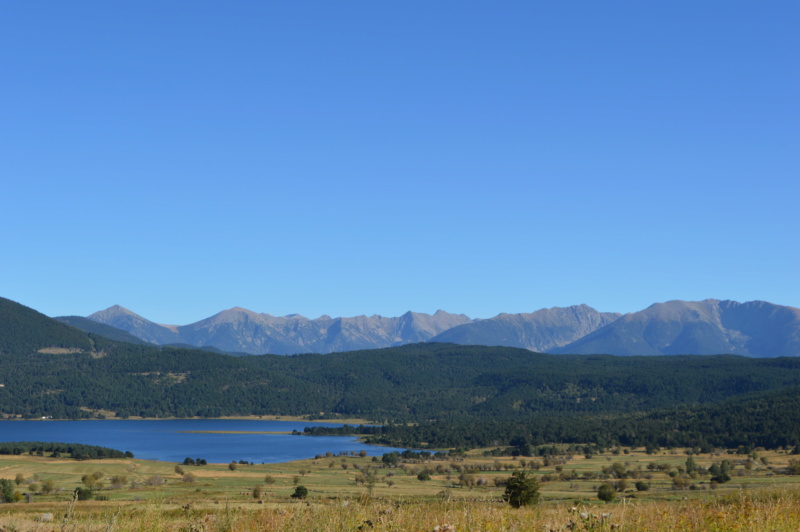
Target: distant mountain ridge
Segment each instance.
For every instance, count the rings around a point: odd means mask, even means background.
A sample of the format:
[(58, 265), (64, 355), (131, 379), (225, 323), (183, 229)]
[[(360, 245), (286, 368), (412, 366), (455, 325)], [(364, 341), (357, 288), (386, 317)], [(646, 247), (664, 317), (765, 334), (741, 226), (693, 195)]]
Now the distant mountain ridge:
[(394, 346), (426, 341), (447, 329), (472, 321), (467, 316), (438, 311), (433, 315), (409, 312), (399, 317), (365, 316), (342, 318), (321, 317), (313, 320), (299, 315), (278, 317), (237, 307), (226, 310), (200, 321), (185, 326), (167, 326), (154, 323), (120, 306), (116, 305), (87, 317), (91, 320), (120, 329), (149, 342), (157, 344), (186, 344), (198, 347), (211, 346), (227, 352), (240, 352), (254, 354), (266, 354), (325, 353)]
[(433, 314), (409, 312), (398, 317), (364, 316), (333, 318), (327, 315), (312, 319), (297, 315), (279, 317), (235, 307), (189, 325), (177, 326), (156, 324), (118, 305), (88, 316), (91, 320), (120, 329), (146, 341), (160, 345), (183, 344), (198, 347), (212, 347), (223, 351), (256, 354), (326, 353), (387, 347), (419, 342), (428, 342), (517, 347), (535, 351), (560, 354), (670, 355), (677, 354), (735, 354), (754, 357), (800, 356), (800, 309), (759, 301), (742, 303), (710, 299), (701, 302), (672, 301), (654, 304), (644, 310), (627, 314), (600, 312), (586, 305), (543, 309), (530, 313), (504, 314), (488, 319), (471, 319), (467, 316), (439, 311)]
[(710, 299), (698, 302), (689, 302), (677, 300), (654, 304), (639, 312), (624, 315), (614, 322), (562, 347), (552, 350), (553, 353), (587, 354), (604, 353), (623, 355), (729, 354), (760, 357), (800, 356), (800, 309), (759, 301), (740, 303), (734, 301)]
[(463, 344), (494, 345), (524, 348), (540, 352), (546, 352), (573, 342), (600, 328), (612, 323), (622, 316), (618, 313), (602, 313), (584, 304), (567, 307), (557, 307), (539, 310), (532, 313), (510, 314), (503, 313), (491, 319), (473, 321), (447, 330), (430, 340), (436, 342)]

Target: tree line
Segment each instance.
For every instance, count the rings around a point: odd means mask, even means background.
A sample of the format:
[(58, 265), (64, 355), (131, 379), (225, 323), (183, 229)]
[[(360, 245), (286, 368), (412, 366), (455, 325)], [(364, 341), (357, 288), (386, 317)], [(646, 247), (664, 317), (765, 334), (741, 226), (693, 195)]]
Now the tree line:
[(66, 458), (71, 458), (77, 460), (123, 458), (134, 458), (133, 452), (125, 451), (125, 452), (105, 447), (82, 444), (53, 442), (31, 442), (22, 441), (18, 442), (0, 442), (0, 455), (20, 455), (25, 454)]

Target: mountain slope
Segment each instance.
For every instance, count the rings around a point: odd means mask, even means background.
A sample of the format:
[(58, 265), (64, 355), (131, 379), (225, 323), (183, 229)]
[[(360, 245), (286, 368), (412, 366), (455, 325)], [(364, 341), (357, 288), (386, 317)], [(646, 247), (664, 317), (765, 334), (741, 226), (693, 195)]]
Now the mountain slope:
[(125, 308), (118, 305), (115, 305), (102, 311), (97, 312), (87, 317), (91, 320), (120, 329), (150, 343), (165, 344), (182, 343), (179, 335), (173, 330), (165, 326), (154, 323), (136, 314)]
[(4, 298), (0, 298), (0, 346), (0, 352), (13, 353), (32, 353), (43, 349), (52, 348), (84, 350), (90, 350), (92, 346), (89, 337), (83, 332), (56, 321), (34, 310), (13, 301)]
[(560, 354), (580, 354), (603, 353), (622, 355), (697, 354), (736, 354), (759, 357), (782, 356), (800, 356), (800, 309), (757, 301), (742, 303), (731, 301), (708, 300), (699, 302), (671, 301), (652, 305), (645, 310), (625, 315), (600, 312), (586, 305), (546, 309), (524, 314), (501, 314), (491, 319), (472, 320), (466, 316), (439, 311), (432, 315), (410, 312), (399, 317), (363, 316), (334, 318), (323, 316), (312, 320), (299, 315), (278, 317), (241, 308), (232, 308), (192, 324), (181, 326), (166, 326), (153, 323), (120, 306), (115, 306), (89, 316), (92, 320), (116, 327), (146, 341), (164, 345), (184, 344), (196, 347), (211, 347), (228, 352), (255, 354), (275, 354), (324, 353), (388, 347), (427, 341), (468, 345), (499, 345)]
[(76, 316), (63, 316), (54, 318), (54, 319), (69, 326), (83, 331), (89, 333), (95, 334), (112, 340), (137, 344), (147, 344), (149, 343), (125, 331), (84, 317)]
[(513, 314), (501, 314), (488, 320), (479, 320), (452, 328), (434, 337), (431, 341), (471, 345), (498, 345), (524, 348), (542, 352), (566, 345), (618, 319), (622, 315), (617, 313), (601, 313), (586, 305), (578, 305), (564, 308), (558, 307), (539, 310), (533, 313)]
[(698, 302), (674, 301), (654, 304), (642, 311), (625, 315), (618, 320), (572, 343), (550, 351), (554, 353), (570, 353), (579, 354), (608, 353), (624, 355), (720, 354), (725, 353), (757, 357), (796, 356), (800, 353), (800, 309), (758, 301), (743, 303), (710, 299)]
[(164, 345), (173, 344), (185, 344), (198, 347), (212, 346), (223, 351), (256, 354), (324, 353), (385, 347), (428, 340), (446, 329), (471, 321), (468, 317), (439, 311), (432, 315), (409, 312), (397, 318), (359, 316), (348, 318), (332, 318), (326, 315), (313, 320), (297, 315), (281, 317), (258, 313), (239, 307), (232, 308), (200, 321), (185, 326), (167, 327), (153, 323), (120, 306), (115, 306), (88, 317), (93, 320), (122, 329), (144, 340)]

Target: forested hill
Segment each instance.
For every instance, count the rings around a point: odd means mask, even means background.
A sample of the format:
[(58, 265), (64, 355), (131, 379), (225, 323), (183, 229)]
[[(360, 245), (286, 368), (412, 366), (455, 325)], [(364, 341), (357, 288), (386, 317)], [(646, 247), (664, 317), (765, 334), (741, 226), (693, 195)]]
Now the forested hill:
[(102, 410), (121, 416), (183, 416), (262, 415), (334, 413), (397, 422), (443, 419), (468, 414), (483, 417), (514, 417), (543, 412), (584, 413), (634, 412), (684, 405), (707, 404), (748, 393), (800, 386), (800, 359), (753, 359), (729, 356), (635, 357), (547, 355), (514, 348), (420, 344), (385, 349), (318, 355), (234, 357), (201, 351), (119, 343), (59, 326), (56, 332), (66, 332), (63, 337), (51, 332), (49, 318), (36, 316), (45, 331), (26, 342), (12, 335), (1, 339), (0, 390), (0, 412), (5, 415), (83, 417)]
[(739, 447), (792, 448), (800, 454), (800, 425), (797, 421), (797, 413), (800, 409), (800, 389), (792, 388), (776, 391), (761, 392), (702, 406), (668, 408), (645, 413), (619, 413), (601, 416), (576, 413), (569, 415), (543, 412), (515, 418), (505, 417), (484, 419), (479, 422), (469, 415), (457, 417), (446, 421), (426, 422), (410, 425), (329, 428), (319, 427), (306, 428), (306, 432), (317, 435), (367, 433), (369, 442), (394, 446), (416, 446), (423, 442), (433, 448), (470, 448), (503, 445), (515, 446), (520, 454), (529, 455), (528, 447), (555, 443), (589, 443), (607, 448), (617, 445), (640, 447), (699, 447), (706, 452), (717, 447), (732, 449)]
[(34, 310), (12, 301), (4, 298), (0, 298), (0, 353), (19, 354), (28, 353), (47, 348), (69, 348), (83, 350), (91, 349), (91, 340), (86, 333), (52, 319)]
[(204, 351), (122, 343), (71, 328), (6, 300), (0, 304), (0, 414), (6, 416), (72, 418), (106, 416), (189, 417), (193, 416), (338, 414), (394, 423), (412, 422), (427, 427), (464, 427), (476, 434), (494, 423), (532, 428), (546, 418), (574, 428), (587, 419), (605, 419), (604, 438), (611, 432), (620, 440), (634, 425), (620, 421), (672, 410), (695, 412), (738, 398), (747, 399), (773, 392), (795, 393), (800, 385), (800, 358), (755, 359), (731, 356), (628, 357), (538, 354), (524, 349), (443, 344), (415, 344), (394, 348), (318, 355), (233, 357)]

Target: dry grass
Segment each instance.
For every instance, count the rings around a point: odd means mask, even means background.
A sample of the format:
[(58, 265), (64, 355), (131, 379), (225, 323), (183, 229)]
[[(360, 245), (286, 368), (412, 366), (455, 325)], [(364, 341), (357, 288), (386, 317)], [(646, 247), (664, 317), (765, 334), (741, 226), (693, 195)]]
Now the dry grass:
[(46, 510), (38, 506), (0, 515), (1, 530), (32, 531), (71, 530), (78, 531), (236, 531), (269, 530), (334, 531), (343, 530), (410, 531), (431, 531), (446, 525), (457, 531), (557, 531), (580, 530), (663, 531), (794, 531), (800, 530), (800, 492), (796, 491), (771, 491), (758, 494), (744, 493), (709, 501), (693, 500), (677, 502), (655, 501), (572, 507), (564, 504), (547, 504), (515, 510), (503, 504), (435, 501), (393, 500), (334, 500), (272, 504), (200, 502), (181, 506), (156, 500), (146, 505), (78, 502), (70, 511), (70, 503), (65, 502), (53, 514), (53, 521), (49, 523), (37, 521)]
[[(30, 492), (28, 481), (35, 477), (39, 486), (48, 479), (56, 484), (57, 493), (33, 495), (32, 502), (0, 505), (0, 532), (68, 530), (107, 531), (181, 530), (192, 531), (298, 530), (433, 530), (447, 524), (460, 531), (590, 530), (711, 531), (800, 531), (800, 477), (777, 474), (793, 457), (783, 452), (759, 452), (759, 459), (744, 463), (747, 457), (728, 454), (694, 456), (702, 468), (726, 458), (736, 462), (732, 481), (713, 489), (706, 475), (691, 480), (696, 489), (676, 489), (668, 472), (648, 469), (650, 463), (670, 465), (674, 470), (686, 463), (686, 455), (676, 450), (647, 456), (642, 450), (629, 450), (625, 453), (574, 457), (565, 463), (548, 465), (533, 473), (541, 477), (576, 473), (579, 478), (541, 482), (542, 504), (516, 511), (500, 501), (503, 488), (493, 484), (521, 467), (524, 461), (508, 457), (495, 458), (473, 453), (464, 460), (407, 464), (405, 468), (386, 468), (366, 457), (336, 456), (278, 464), (238, 466), (233, 472), (226, 463), (182, 468), (195, 476), (195, 482), (183, 482), (174, 464), (139, 460), (77, 461), (29, 456), (0, 456), (0, 477), (13, 479), (20, 473), (27, 479), (17, 488), (21, 493)], [(615, 463), (623, 463), (652, 486), (648, 492), (638, 492), (632, 487), (636, 480), (628, 478), (629, 488), (612, 504), (601, 503), (596, 496), (597, 487), (606, 479), (583, 479), (584, 473), (597, 473)], [(104, 488), (96, 493), (110, 500), (71, 502), (70, 495), (83, 476), (98, 471), (103, 473)], [(474, 477), (485, 482), (471, 487), (458, 485), (459, 468), (475, 467)], [(301, 502), (290, 498), (296, 482), (309, 488), (309, 499)], [(371, 490), (359, 479), (370, 467), (377, 475)], [(129, 484), (111, 490), (110, 478), (123, 475)], [(430, 481), (417, 480), (417, 471), (432, 467)], [(167, 483), (151, 485), (148, 479), (161, 476)], [(260, 499), (254, 499), (253, 490), (257, 485), (262, 492)], [(52, 522), (41, 521), (43, 514), (52, 514)]]

